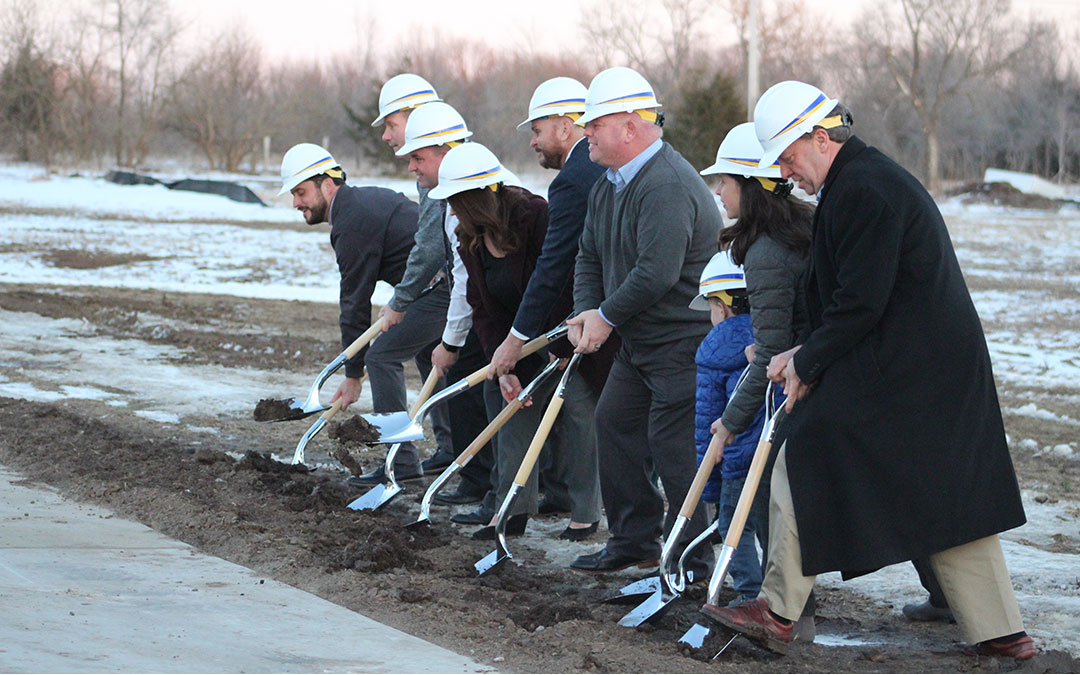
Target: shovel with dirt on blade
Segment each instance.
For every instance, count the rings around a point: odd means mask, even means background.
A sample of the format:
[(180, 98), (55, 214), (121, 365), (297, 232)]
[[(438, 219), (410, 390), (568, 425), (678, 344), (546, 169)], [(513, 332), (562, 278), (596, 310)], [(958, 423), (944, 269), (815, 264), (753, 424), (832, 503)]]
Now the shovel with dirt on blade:
[(430, 524), (430, 509), (433, 498), (459, 470), (463, 469), (469, 462), (500, 429), (524, 406), (538, 386), (547, 379), (557, 369), (559, 362), (554, 360), (539, 374), (510, 402), (502, 410), (470, 444), (435, 480), (429, 487), (421, 502), (420, 512), (417, 520), (406, 525), (409, 529)]
[[(766, 388), (766, 402), (767, 420), (764, 426), (730, 524), (715, 568), (709, 583), (706, 606), (714, 606), (718, 604), (720, 591), (738, 545), (755, 497), (759, 483), (770, 454), (777, 430), (785, 416), (784, 406), (775, 407), (773, 399), (775, 384), (771, 381)], [(695, 649), (700, 649), (713, 630), (709, 627), (699, 623), (691, 627), (678, 641)], [(724, 651), (739, 634), (735, 634), (719, 651), (714, 658)], [(787, 647), (782, 644), (777, 650)]]
[(577, 367), (581, 354), (575, 354), (570, 360), (562, 376), (554, 394), (546, 409), (512, 483), (497, 513), (496, 522), (496, 549), (474, 564), (478, 575), (482, 575), (512, 557), (508, 549), (506, 538), (506, 528), (510, 512), (518, 494), (528, 481), (545, 442), (561, 410), (565, 396), (567, 384)]
[[(384, 469), (387, 476), (387, 483), (379, 485), (347, 505), (351, 510), (373, 510), (379, 508), (402, 491), (393, 474), (393, 463), (401, 443), (424, 438), (423, 420), (428, 410), (435, 405), (464, 392), (484, 381), (487, 377), (489, 366), (484, 366), (466, 377), (447, 387), (431, 398), (413, 412), (402, 412), (390, 413), (385, 416), (394, 421), (385, 421), (380, 428), (380, 442), (393, 444), (387, 454)], [(565, 323), (523, 345), (521, 357), (528, 356), (567, 334), (568, 328)]]
[[(328, 378), (357, 353), (376, 338), (382, 331), (383, 319), (379, 318), (332, 361), (324, 367), (311, 386), (306, 398), (302, 401), (295, 397), (277, 401), (270, 401), (269, 417), (256, 416), (257, 421), (275, 422), (302, 419), (311, 415), (329, 410), (329, 406), (322, 405), (320, 401), (320, 389)], [(441, 277), (418, 294), (418, 299), (437, 289), (443, 281)], [(366, 420), (381, 430), (382, 421), (377, 418)]]

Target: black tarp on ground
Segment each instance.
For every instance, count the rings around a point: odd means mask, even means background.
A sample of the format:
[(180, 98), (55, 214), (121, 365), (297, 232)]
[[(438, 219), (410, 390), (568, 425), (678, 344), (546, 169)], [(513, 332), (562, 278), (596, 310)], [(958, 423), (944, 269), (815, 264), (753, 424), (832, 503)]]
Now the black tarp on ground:
[(121, 185), (139, 185), (141, 184), (152, 185), (161, 183), (162, 182), (150, 176), (142, 175), (131, 172), (114, 170), (107, 173), (105, 177), (106, 180)]
[(253, 203), (265, 206), (264, 202), (247, 187), (232, 182), (195, 179), (183, 179), (175, 182), (166, 184), (169, 189), (191, 191), (221, 195), (235, 201), (246, 203)]

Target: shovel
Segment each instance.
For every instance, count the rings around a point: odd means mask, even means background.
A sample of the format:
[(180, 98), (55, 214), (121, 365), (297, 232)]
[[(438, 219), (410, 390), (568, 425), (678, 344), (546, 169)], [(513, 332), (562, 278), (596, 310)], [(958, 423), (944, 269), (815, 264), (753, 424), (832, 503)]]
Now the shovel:
[[(615, 595), (605, 598), (602, 602), (619, 603), (634, 597), (644, 595), (652, 596), (620, 621), (621, 625), (636, 626), (667, 605), (667, 601), (659, 605), (662, 589), (661, 576), (654, 576), (636, 581), (620, 589)], [(715, 447), (715, 436), (713, 436), (690, 489), (686, 496), (680, 513), (665, 543), (664, 553), (670, 557), (667, 541), (677, 541), (687, 521), (691, 517), (713, 467), (720, 461), (721, 451)], [(685, 558), (690, 551), (718, 529), (715, 522), (689, 544), (679, 559), (678, 575), (673, 581), (671, 590), (678, 586), (680, 594), (685, 589), (685, 584), (694, 580), (691, 572), (688, 576), (684, 567)], [(732, 393), (733, 398), (749, 375), (750, 363), (741, 372)], [(659, 575), (663, 575), (667, 567), (662, 554)], [(708, 456), (715, 448), (717, 451), (711, 463)], [(647, 607), (654, 607), (656, 611), (646, 612)], [(622, 623), (626, 621), (633, 621), (635, 617), (639, 619), (632, 623)], [(703, 466), (709, 469), (703, 473)], [(688, 504), (692, 495), (694, 500)]]
[[(738, 545), (755, 496), (761, 477), (770, 454), (776, 430), (785, 416), (784, 407), (775, 408), (773, 399), (774, 383), (770, 382), (766, 389), (766, 410), (769, 417), (765, 424), (727, 533), (715, 568), (709, 584), (706, 603), (714, 605), (718, 603), (719, 593), (736, 549)], [(711, 631), (707, 626), (696, 624), (687, 631), (678, 641), (696, 649), (701, 648)]]
[[(377, 509), (401, 491), (393, 476), (393, 462), (401, 442), (423, 438), (424, 432), (422, 425), (424, 417), (429, 409), (445, 400), (462, 393), (486, 379), (489, 366), (484, 366), (466, 377), (445, 388), (411, 413), (391, 413), (390, 416), (402, 416), (406, 418), (396, 432), (386, 432), (382, 430), (393, 426), (388, 422), (385, 427), (380, 427), (380, 441), (393, 444), (386, 456), (385, 471), (388, 478), (388, 483), (377, 486), (348, 505), (349, 509), (358, 510)], [(568, 326), (564, 323), (544, 335), (535, 338), (523, 346), (521, 356), (523, 357), (533, 353), (562, 337), (568, 332)]]
[[(396, 480), (394, 465), (394, 459), (400, 446), (403, 441), (398, 441), (388, 450), (384, 464), (384, 470), (387, 477), (387, 482), (376, 486), (359, 498), (348, 504), (348, 508), (355, 510), (374, 509), (387, 502), (403, 490)], [(410, 410), (410, 416), (417, 416), (422, 410), (426, 410), (432, 393), (439, 380), (438, 370), (433, 366)], [(380, 442), (385, 442), (384, 438), (380, 437)], [(369, 417), (365, 415), (364, 418), (370, 421)]]
[[(379, 318), (341, 353), (322, 370), (313, 383), (305, 400), (301, 403), (295, 396), (281, 402), (288, 406), (290, 413), (270, 421), (275, 421), (301, 419), (308, 416), (329, 409), (320, 403), (319, 394), (321, 388), (325, 381), (347, 361), (354, 356), (365, 346), (381, 333), (384, 319)], [(444, 281), (441, 277), (418, 294), (417, 299), (425, 296), (437, 288)], [(378, 427), (380, 426), (375, 421), (367, 420)]]
[(511, 486), (498, 511), (496, 525), (496, 549), (473, 565), (480, 576), (512, 557), (508, 550), (505, 533), (510, 510), (518, 494), (530, 477), (541, 450), (556, 420), (563, 405), (566, 387), (580, 359), (581, 354), (574, 354), (564, 372), (554, 395), (545, 411)]
[(526, 386), (513, 401), (509, 402), (479, 435), (470, 444), (440, 475), (429, 487), (422, 500), (418, 520), (404, 526), (409, 529), (430, 524), (430, 508), (432, 500), (449, 480), (471, 460), (510, 418), (521, 409), (540, 383), (546, 380), (558, 365), (558, 360), (553, 361)]
[[(338, 399), (331, 404), (314, 424), (305, 433), (297, 445), (291, 464), (295, 465), (300, 464), (304, 464), (305, 458), (305, 449), (310, 440), (321, 431), (332, 418), (341, 410), (342, 404), (342, 400)], [(366, 375), (366, 369), (362, 375), (362, 380)]]

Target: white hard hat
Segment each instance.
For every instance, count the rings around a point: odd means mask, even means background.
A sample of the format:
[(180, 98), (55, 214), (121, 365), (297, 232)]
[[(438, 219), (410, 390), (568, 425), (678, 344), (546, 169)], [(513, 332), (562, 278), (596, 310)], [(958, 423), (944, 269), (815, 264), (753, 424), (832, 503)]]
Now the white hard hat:
[(716, 253), (706, 265), (700, 278), (699, 287), (699, 294), (690, 302), (689, 307), (696, 310), (709, 310), (708, 296), (719, 291), (727, 291), (737, 289), (746, 289), (746, 284), (743, 268), (735, 264), (731, 258), (730, 250)]
[(533, 93), (529, 103), (528, 119), (518, 125), (519, 129), (528, 125), (535, 120), (551, 116), (562, 115), (569, 113), (581, 113), (585, 112), (587, 89), (582, 83), (575, 79), (567, 77), (555, 77), (540, 84)]
[(288, 193), (303, 181), (340, 166), (328, 150), (318, 145), (310, 143), (301, 143), (294, 146), (287, 151), (282, 159), (281, 168), (282, 187), (278, 194), (280, 196)]
[(415, 107), (431, 102), (441, 101), (433, 86), (424, 78), (410, 73), (403, 73), (395, 76), (386, 82), (381, 89), (379, 99), (379, 116), (371, 123), (373, 127), (381, 124), (386, 116), (399, 111)]
[(438, 171), (438, 185), (429, 191), (428, 196), (433, 199), (445, 199), (462, 192), (474, 189), (481, 189), (506, 181), (510, 176), (496, 156), (486, 147), (478, 143), (467, 143), (452, 148), (443, 158)]
[(764, 167), (758, 167), (762, 152), (762, 147), (756, 135), (754, 123), (748, 122), (738, 125), (731, 129), (719, 146), (714, 164), (701, 171), (701, 175), (722, 174), (740, 175), (747, 178), (754, 177), (781, 178), (781, 172), (777, 163)]
[(405, 141), (402, 147), (395, 152), (396, 156), (405, 156), (420, 148), (440, 145), (453, 141), (461, 141), (473, 135), (467, 128), (464, 119), (452, 106), (442, 102), (433, 102), (416, 109), (409, 117), (405, 129)]
[(587, 91), (584, 116), (576, 122), (582, 126), (595, 119), (606, 115), (623, 112), (632, 112), (644, 109), (654, 109), (662, 107), (656, 98), (653, 89), (644, 77), (632, 69), (624, 67), (614, 67), (603, 71), (594, 77)]
[(796, 81), (784, 81), (770, 87), (757, 102), (754, 112), (754, 121), (756, 133), (763, 150), (760, 164), (767, 166), (772, 165), (788, 146), (804, 134), (809, 132), (833, 110), (839, 101), (827, 97), (822, 91), (812, 85)]

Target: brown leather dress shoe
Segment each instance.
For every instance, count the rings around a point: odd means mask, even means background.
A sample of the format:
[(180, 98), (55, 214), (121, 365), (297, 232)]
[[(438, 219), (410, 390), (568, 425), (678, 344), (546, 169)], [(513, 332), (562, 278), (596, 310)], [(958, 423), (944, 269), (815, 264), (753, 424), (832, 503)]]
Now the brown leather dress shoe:
[(742, 634), (773, 652), (786, 655), (793, 636), (793, 624), (780, 622), (770, 611), (765, 598), (760, 598), (729, 608), (706, 603), (701, 609), (701, 613), (716, 621), (728, 629)]
[(964, 650), (967, 655), (1009, 657), (1019, 660), (1027, 660), (1033, 658), (1037, 652), (1032, 638), (1026, 634), (1013, 640), (1005, 642), (990, 640), (967, 646)]

